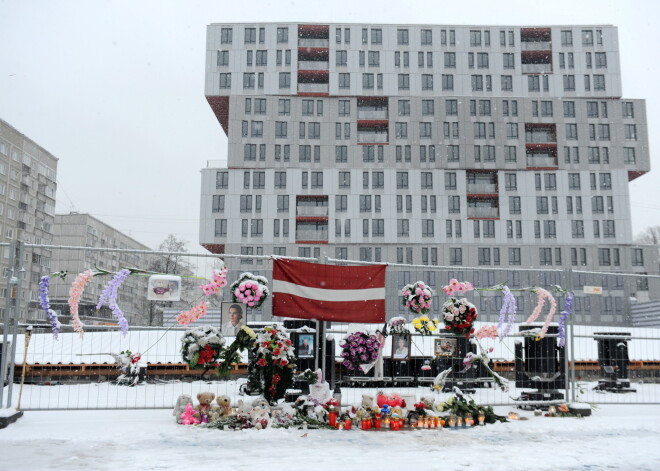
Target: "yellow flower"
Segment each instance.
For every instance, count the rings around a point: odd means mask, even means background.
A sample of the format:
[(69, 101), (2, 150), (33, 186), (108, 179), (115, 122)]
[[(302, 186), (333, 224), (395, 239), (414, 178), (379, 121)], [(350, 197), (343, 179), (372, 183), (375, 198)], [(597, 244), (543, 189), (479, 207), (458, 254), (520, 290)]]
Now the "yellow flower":
[(437, 330), (437, 329), (434, 324), (430, 324), (428, 327), (429, 330), (432, 331), (432, 332)]
[(413, 323), (413, 324), (416, 329), (420, 329), (422, 328), (422, 324), (420, 323)]
[(420, 319), (418, 318), (414, 318), (412, 321), (413, 324), (419, 323), (420, 321)]
[(256, 336), (255, 332), (249, 327), (247, 326), (242, 326), (241, 329), (242, 330), (249, 335), (250, 338), (254, 339)]
[(428, 322), (429, 320), (428, 316), (425, 315), (425, 316), (420, 317), (420, 320), (424, 322)]

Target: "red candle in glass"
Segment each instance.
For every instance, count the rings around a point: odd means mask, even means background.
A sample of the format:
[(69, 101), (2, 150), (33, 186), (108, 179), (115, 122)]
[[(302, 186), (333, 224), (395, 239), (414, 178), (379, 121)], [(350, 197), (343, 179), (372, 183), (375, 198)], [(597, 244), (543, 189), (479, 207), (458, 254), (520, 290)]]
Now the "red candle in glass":
[(335, 427), (337, 423), (337, 412), (335, 411), (330, 411), (329, 414), (329, 424), (331, 427)]
[(379, 418), (377, 416), (374, 420), (374, 427), (376, 430), (380, 430), (381, 424), (381, 422)]
[(347, 418), (344, 423), (345, 423), (345, 430), (350, 430), (351, 428), (351, 419), (349, 418)]

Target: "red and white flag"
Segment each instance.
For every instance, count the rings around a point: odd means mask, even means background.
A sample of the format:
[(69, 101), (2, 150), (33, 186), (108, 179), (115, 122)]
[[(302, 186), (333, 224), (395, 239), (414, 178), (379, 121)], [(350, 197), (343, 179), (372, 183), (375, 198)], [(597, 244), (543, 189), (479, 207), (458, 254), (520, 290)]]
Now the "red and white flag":
[(385, 321), (385, 283), (386, 265), (354, 266), (339, 266), (310, 263), (285, 259), (275, 259), (273, 267), (273, 316), (340, 322), (365, 323), (381, 323)]

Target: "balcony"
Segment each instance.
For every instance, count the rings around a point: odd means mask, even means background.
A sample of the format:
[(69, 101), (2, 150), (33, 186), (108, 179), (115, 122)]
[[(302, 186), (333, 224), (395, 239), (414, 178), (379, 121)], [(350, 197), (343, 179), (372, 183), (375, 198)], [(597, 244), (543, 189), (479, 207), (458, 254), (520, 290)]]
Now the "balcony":
[(329, 85), (326, 83), (298, 83), (298, 93), (300, 94), (323, 95), (327, 95), (329, 92)]
[(490, 183), (476, 182), (472, 183), (468, 182), (467, 187), (467, 194), (493, 194), (497, 193), (497, 183)]
[(358, 120), (388, 120), (388, 109), (381, 109), (377, 110), (371, 109), (358, 109)]
[(550, 41), (526, 41), (521, 43), (521, 47), (522, 51), (547, 51), (552, 49), (552, 45)]
[(361, 144), (374, 143), (379, 144), (384, 143), (388, 143), (389, 141), (387, 132), (358, 132), (358, 143)]
[(532, 156), (527, 155), (527, 168), (557, 168), (557, 157), (550, 155), (536, 154)]
[(296, 210), (296, 216), (301, 217), (328, 217), (328, 206), (297, 205)]
[(546, 64), (522, 64), (521, 69), (523, 74), (547, 74), (552, 73), (553, 69), (552, 68), (552, 63)]
[(300, 49), (300, 47), (319, 48), (329, 48), (329, 40), (321, 38), (298, 38), (298, 45)]
[(310, 229), (296, 229), (296, 241), (300, 241), (328, 242), (328, 230)]
[(298, 61), (298, 70), (323, 70), (327, 71), (329, 66), (328, 61), (303, 61)]
[(470, 207), (470, 205), (467, 209), (467, 217), (470, 218), (499, 218), (499, 208), (495, 207), (482, 206)]
[(556, 135), (556, 124), (529, 123), (525, 123), (525, 130), (526, 144), (554, 144), (557, 142)]

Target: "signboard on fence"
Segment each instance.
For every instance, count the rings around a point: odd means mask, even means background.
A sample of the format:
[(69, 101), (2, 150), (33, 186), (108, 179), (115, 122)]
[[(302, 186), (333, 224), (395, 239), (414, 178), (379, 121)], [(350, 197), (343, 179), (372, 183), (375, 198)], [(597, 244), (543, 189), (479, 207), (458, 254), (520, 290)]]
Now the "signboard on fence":
[(149, 277), (148, 286), (148, 300), (159, 301), (180, 301), (181, 291), (181, 277), (170, 275), (153, 275)]
[(603, 293), (603, 288), (600, 286), (584, 286), (582, 291), (586, 294), (595, 294), (602, 295)]

